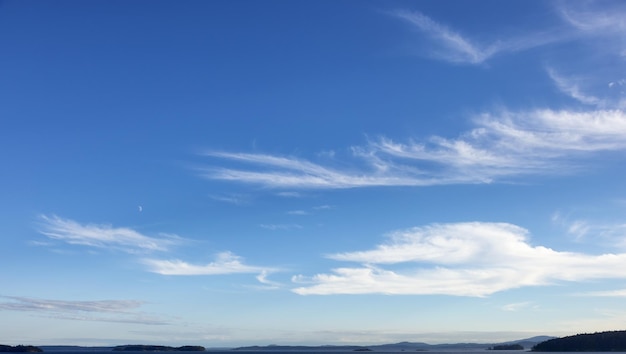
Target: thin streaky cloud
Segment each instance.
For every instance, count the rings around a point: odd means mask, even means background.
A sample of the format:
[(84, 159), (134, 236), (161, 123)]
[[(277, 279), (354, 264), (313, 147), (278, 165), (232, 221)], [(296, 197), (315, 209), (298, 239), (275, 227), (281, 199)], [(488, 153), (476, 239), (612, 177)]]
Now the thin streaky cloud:
[(578, 220), (574, 221), (568, 225), (567, 230), (568, 233), (574, 235), (578, 239), (579, 239), (585, 236), (589, 233), (590, 229), (590, 225), (586, 221), (582, 220)]
[(358, 172), (340, 171), (304, 160), (292, 157), (274, 156), (263, 154), (213, 152), (203, 154), (210, 157), (238, 161), (260, 166), (270, 171), (259, 171), (241, 170), (226, 168), (210, 168), (202, 170), (201, 175), (207, 178), (255, 183), (272, 187), (291, 188), (316, 188), (320, 189), (333, 188), (346, 188), (389, 185), (412, 185), (429, 183), (399, 176), (391, 176), (362, 174)]
[(524, 36), (492, 39), (488, 41), (472, 39), (456, 30), (434, 20), (422, 13), (417, 11), (399, 10), (390, 12), (391, 15), (408, 22), (432, 41), (431, 56), (453, 63), (472, 64), (482, 64), (497, 55), (505, 53), (513, 53), (551, 44), (583, 39), (587, 40), (591, 37), (603, 38), (612, 41), (612, 45), (603, 45), (603, 51), (608, 50), (623, 56), (626, 51), (623, 44), (626, 26), (626, 6), (614, 6), (610, 8), (595, 6), (592, 1), (579, 6), (575, 6), (570, 3), (565, 6), (557, 7), (556, 11), (563, 21), (560, 26), (533, 32), (527, 32)]
[(443, 47), (446, 49), (446, 53), (439, 53), (446, 59), (453, 62), (481, 63), (494, 54), (493, 49), (482, 49), (459, 34), (443, 25), (439, 24), (420, 12), (398, 11), (391, 13), (399, 18), (404, 19), (422, 31), (426, 33), (435, 39), (440, 41)]
[[(395, 176), (358, 175), (345, 171), (332, 171), (320, 165), (319, 166), (323, 171), (319, 174), (312, 173), (305, 170), (299, 170), (292, 167), (290, 171), (252, 171), (239, 169), (219, 168), (210, 168), (205, 170), (202, 176), (208, 179), (213, 179), (258, 184), (269, 187), (282, 188), (323, 189), (352, 188), (358, 187), (387, 186), (428, 185), (436, 183), (432, 180), (428, 180), (422, 181), (407, 177)], [(289, 160), (293, 160), (296, 166), (301, 162), (297, 159), (285, 158)]]
[(567, 7), (563, 6), (558, 9), (561, 16), (565, 21), (582, 32), (592, 34), (604, 36), (611, 35), (616, 35), (622, 38), (626, 36), (625, 32), (626, 28), (626, 6), (620, 5), (621, 6), (603, 7), (601, 8), (593, 5), (593, 2), (581, 3), (587, 6), (581, 6), (573, 7), (571, 2)]
[(283, 157), (269, 155), (257, 154), (234, 153), (209, 151), (204, 155), (217, 157), (231, 160), (252, 163), (289, 169), (304, 171), (315, 175), (317, 174), (332, 173), (332, 172), (318, 165), (305, 161), (291, 159)]
[(579, 294), (577, 294), (581, 296), (600, 297), (626, 297), (626, 289), (621, 289), (617, 290), (599, 291), (591, 292), (587, 292)]
[(304, 228), (301, 225), (297, 224), (260, 224), (259, 226), (262, 228), (270, 230), (287, 230), (300, 229)]
[(554, 250), (543, 246), (530, 245), (528, 231), (518, 226), (505, 223), (473, 223), (436, 224), (394, 232), (388, 235), (387, 241), (371, 250), (331, 254), (326, 257), (338, 261), (359, 263), (361, 266), (336, 268), (329, 273), (317, 274), (313, 276), (296, 275), (292, 280), (303, 285), (291, 290), (302, 295), (356, 294), (427, 295), (444, 295), (482, 297), (506, 290), (532, 286), (546, 286), (566, 282), (582, 282), (601, 279), (626, 279), (626, 253), (615, 253), (595, 255)]
[[(566, 95), (584, 104), (597, 107), (603, 109), (617, 109), (624, 110), (626, 107), (626, 97), (624, 93), (620, 88), (623, 84), (620, 80), (611, 81), (607, 84), (605, 80), (600, 80), (599, 78), (591, 76), (578, 77), (574, 76), (567, 77), (560, 74), (553, 68), (547, 68), (548, 74), (559, 90)], [(602, 98), (592, 94), (589, 92), (597, 91), (595, 92), (605, 91), (606, 85), (610, 91)]]
[(525, 301), (525, 302), (512, 303), (502, 306), (502, 310), (512, 312), (516, 312), (520, 311), (525, 310), (533, 306), (533, 303), (529, 301)]
[(100, 224), (82, 224), (73, 220), (61, 218), (55, 215), (50, 216), (40, 215), (40, 233), (51, 239), (62, 241), (69, 244), (108, 249), (120, 250), (129, 253), (136, 253), (156, 251), (166, 251), (172, 246), (181, 243), (183, 239), (175, 235), (169, 235), (161, 234), (160, 238), (147, 236), (142, 234), (135, 230), (123, 227), (117, 228), (110, 225)]
[(246, 196), (237, 194), (234, 194), (230, 195), (209, 195), (209, 197), (213, 200), (230, 204), (242, 206), (242, 205), (246, 205), (250, 204), (250, 198)]
[(278, 192), (276, 195), (281, 197), (288, 198), (299, 198), (303, 197), (302, 193), (298, 192), (290, 191), (286, 191), (282, 192)]
[(327, 189), (390, 186), (430, 186), (434, 185), (490, 183), (496, 181), (506, 181), (520, 176), (565, 174), (576, 172), (593, 156), (606, 152), (626, 150), (626, 115), (625, 111), (603, 109), (584, 111), (538, 109), (531, 111), (515, 112), (503, 110), (477, 115), (473, 120), (475, 127), (454, 138), (435, 136), (420, 141), (412, 140), (402, 143), (384, 137), (368, 141), (367, 145), (352, 147), (351, 164), (358, 167), (348, 170), (325, 166), (298, 158), (242, 153), (211, 153), (206, 156), (224, 160), (236, 160), (244, 162), (248, 165), (240, 168), (213, 167), (204, 169), (203, 178), (261, 185), (274, 188)]
[(146, 265), (149, 271), (155, 273), (165, 275), (181, 275), (185, 276), (198, 275), (217, 275), (247, 273), (258, 273), (275, 271), (275, 268), (246, 265), (242, 258), (230, 252), (222, 252), (217, 255), (215, 261), (205, 264), (198, 265), (179, 260), (144, 259), (142, 263)]
[(40, 299), (27, 297), (9, 296), (0, 296), (11, 301), (0, 303), (0, 309), (4, 310), (21, 311), (71, 311), (94, 312), (110, 312), (119, 313), (134, 310), (142, 306), (145, 302), (134, 300), (107, 300), (85, 301), (68, 301), (60, 300)]
[(564, 77), (560, 75), (552, 68), (547, 69), (548, 74), (560, 91), (577, 100), (582, 103), (590, 105), (601, 106), (605, 106), (606, 102), (592, 95), (583, 92), (581, 88), (579, 83), (574, 80)]
[(555, 213), (553, 217), (553, 222), (565, 230), (570, 235), (574, 236), (575, 240), (582, 243), (589, 242), (596, 244), (603, 245), (617, 249), (626, 249), (626, 240), (623, 235), (626, 235), (626, 223), (622, 222), (614, 222), (580, 219), (574, 219), (563, 216), (559, 213)]
[(118, 323), (150, 325), (168, 325), (172, 323), (154, 316), (146, 315), (126, 316), (128, 317), (116, 316), (97, 316), (85, 314), (55, 314), (46, 316), (50, 318), (65, 320), (86, 321), (95, 322)]
[(292, 211), (288, 211), (287, 214), (292, 215), (309, 215), (310, 213), (304, 210), (290, 210)]
[(137, 311), (146, 302), (134, 300), (102, 300), (86, 301), (41, 299), (28, 297), (10, 296), (0, 296), (0, 297), (9, 301), (0, 302), (0, 311), (8, 311), (31, 312), (44, 317), (67, 320), (120, 323), (127, 323), (147, 325), (162, 325), (169, 323), (165, 320), (152, 315)]
[(516, 52), (533, 48), (564, 40), (571, 37), (564, 32), (554, 30), (539, 32), (521, 37), (496, 40), (489, 44), (483, 44), (473, 41), (456, 31), (442, 24), (435, 21), (422, 13), (417, 11), (398, 10), (390, 13), (394, 16), (408, 22), (427, 36), (434, 41), (433, 55), (443, 60), (455, 63), (480, 64), (486, 61), (492, 57), (501, 53), (512, 52)]
[(39, 247), (47, 247), (54, 246), (54, 243), (50, 242), (41, 241), (35, 240), (31, 240), (27, 242), (29, 245)]

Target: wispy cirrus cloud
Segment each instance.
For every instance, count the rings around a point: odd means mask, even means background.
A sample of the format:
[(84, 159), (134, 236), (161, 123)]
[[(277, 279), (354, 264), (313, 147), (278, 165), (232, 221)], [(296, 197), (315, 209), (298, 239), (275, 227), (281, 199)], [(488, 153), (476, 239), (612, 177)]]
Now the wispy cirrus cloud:
[(131, 300), (104, 300), (86, 301), (64, 300), (39, 299), (27, 297), (9, 296), (0, 296), (0, 297), (9, 301), (0, 302), (0, 311), (25, 311), (60, 319), (106, 322), (127, 323), (131, 323), (151, 325), (156, 325), (167, 324), (167, 322), (154, 316), (137, 311), (141, 306), (145, 304), (143, 301)]
[(285, 230), (302, 229), (302, 226), (298, 224), (260, 224), (259, 226), (262, 228), (275, 231), (276, 230)]
[(617, 289), (619, 290), (599, 291), (582, 293), (581, 296), (602, 297), (626, 297), (626, 289)]
[(558, 74), (552, 67), (547, 69), (548, 74), (560, 91), (575, 99), (580, 102), (588, 105), (601, 106), (603, 107), (607, 105), (606, 101), (585, 92), (581, 88), (583, 80), (571, 77), (567, 78)]
[(250, 204), (250, 197), (245, 195), (237, 194), (231, 194), (229, 195), (210, 195), (209, 197), (213, 200), (230, 204), (237, 205), (241, 206)]
[(480, 64), (501, 53), (513, 53), (564, 40), (570, 37), (567, 33), (553, 29), (513, 38), (496, 39), (486, 43), (471, 39), (457, 31), (446, 26), (417, 11), (398, 10), (389, 13), (396, 17), (405, 20), (428, 37), (432, 41), (431, 55), (439, 59), (455, 63), (472, 64)]
[(518, 52), (551, 44), (579, 40), (594, 45), (600, 37), (602, 40), (602, 51), (610, 50), (621, 56), (626, 56), (626, 49), (624, 43), (626, 24), (626, 6), (618, 2), (598, 4), (597, 2), (561, 2), (555, 9), (555, 13), (563, 22), (541, 30), (527, 29), (523, 35), (506, 37), (486, 38), (474, 38), (437, 21), (418, 11), (398, 10), (389, 13), (394, 16), (409, 23), (430, 41), (429, 51), (431, 56), (446, 61), (459, 64), (482, 64), (497, 55), (501, 54)]
[(534, 246), (529, 243), (527, 230), (513, 224), (472, 222), (472, 223), (436, 224), (390, 233), (387, 241), (370, 250), (330, 254), (328, 258), (344, 262), (356, 262), (362, 266), (337, 268), (326, 274), (319, 274), (309, 277), (300, 275), (293, 278), (294, 282), (304, 284), (292, 290), (300, 295), (359, 294), (377, 293), (384, 294), (408, 294), (419, 295), (434, 294), (479, 297), (514, 288), (548, 285), (563, 282), (577, 282), (600, 279), (626, 279), (626, 253), (594, 255), (559, 251), (541, 246)]
[[(133, 254), (143, 254), (155, 251), (167, 252), (171, 246), (181, 244), (183, 239), (177, 236), (166, 235), (161, 238), (149, 237), (129, 228), (115, 228), (109, 225), (81, 224), (75, 221), (54, 216), (41, 216), (41, 233), (52, 239), (62, 241), (71, 244), (108, 249), (119, 250)], [(229, 251), (218, 253), (215, 260), (206, 264), (192, 264), (179, 259), (142, 258), (138, 261), (146, 266), (148, 271), (164, 275), (218, 275), (244, 273), (265, 273), (277, 271), (275, 268), (246, 265), (242, 258)]]
[(181, 243), (183, 239), (175, 235), (170, 235), (162, 234), (158, 237), (147, 236), (129, 228), (117, 228), (110, 225), (100, 224), (82, 224), (73, 220), (61, 218), (54, 215), (50, 216), (40, 215), (40, 233), (51, 239), (65, 242), (69, 244), (124, 251), (128, 253), (140, 253), (156, 251), (167, 251), (170, 247)]
[(287, 198), (299, 198), (303, 197), (303, 194), (299, 192), (291, 191), (281, 191), (283, 192), (279, 192), (275, 195), (282, 197)]
[(591, 240), (596, 244), (600, 244), (613, 247), (617, 249), (626, 249), (626, 223), (620, 222), (595, 221), (579, 218), (570, 218), (558, 212), (552, 216), (552, 221), (559, 226), (564, 228), (568, 234), (572, 235), (578, 241), (583, 242)]
[(150, 272), (166, 275), (218, 275), (244, 273), (257, 273), (261, 274), (276, 271), (274, 268), (248, 265), (244, 263), (242, 258), (230, 252), (223, 252), (218, 254), (214, 261), (206, 264), (193, 264), (177, 259), (172, 260), (152, 259), (145, 259), (141, 262), (145, 264)]
[(293, 215), (297, 215), (304, 216), (302, 215), (307, 215), (311, 214), (307, 211), (303, 210), (291, 210), (286, 212), (288, 213), (286, 214)]
[(502, 306), (502, 310), (512, 312), (516, 312), (529, 309), (528, 308), (534, 307), (533, 303), (529, 301), (525, 301), (525, 302), (512, 303)]
[(360, 174), (354, 171), (344, 171), (316, 164), (309, 161), (296, 158), (259, 154), (222, 152), (216, 151), (208, 151), (203, 155), (226, 160), (235, 161), (260, 166), (262, 170), (223, 168), (210, 168), (200, 169), (200, 175), (207, 178), (252, 183), (273, 187), (290, 188), (345, 188), (386, 185), (407, 185), (417, 183), (413, 179), (395, 176)]
[(558, 8), (558, 12), (565, 21), (577, 29), (586, 34), (606, 37), (607, 36), (615, 36), (623, 38), (626, 37), (626, 22), (625, 18), (626, 12), (626, 7), (622, 2), (604, 3), (600, 7), (596, 2), (580, 2), (578, 3), (567, 3), (567, 6), (562, 6)]
[(212, 167), (201, 169), (201, 176), (211, 179), (255, 184), (273, 188), (328, 189), (385, 186), (424, 186), (452, 184), (486, 183), (505, 180), (527, 175), (563, 174), (574, 171), (592, 156), (605, 152), (626, 150), (626, 113), (620, 109), (583, 111), (539, 109), (531, 111), (512, 112), (505, 110), (478, 115), (473, 119), (475, 127), (455, 138), (433, 136), (422, 141), (413, 140), (402, 143), (384, 137), (369, 141), (367, 145), (353, 147), (348, 165), (355, 166), (349, 169), (323, 165), (299, 158), (258, 154), (207, 151), (204, 156), (242, 163), (245, 167), (238, 168)]
[[(621, 89), (625, 82), (620, 77), (626, 68), (626, 62), (620, 66), (619, 64), (609, 72), (601, 75), (589, 75), (590, 70), (586, 70), (585, 76), (575, 75), (565, 76), (560, 74), (553, 68), (547, 68), (548, 74), (558, 89), (566, 95), (586, 105), (593, 106), (605, 110), (615, 109), (623, 111), (626, 107), (626, 93)], [(608, 78), (602, 78), (608, 75), (612, 76)], [(600, 67), (607, 68), (606, 64)], [(597, 95), (591, 92), (602, 93)], [(616, 80), (615, 75), (618, 75)]]
[(123, 313), (130, 310), (134, 310), (143, 305), (143, 301), (129, 300), (108, 300), (86, 301), (70, 301), (56, 300), (38, 299), (25, 297), (9, 296), (3, 296), (1, 297), (12, 301), (0, 303), (0, 309), (18, 311), (38, 311), (43, 310), (70, 311), (103, 312)]

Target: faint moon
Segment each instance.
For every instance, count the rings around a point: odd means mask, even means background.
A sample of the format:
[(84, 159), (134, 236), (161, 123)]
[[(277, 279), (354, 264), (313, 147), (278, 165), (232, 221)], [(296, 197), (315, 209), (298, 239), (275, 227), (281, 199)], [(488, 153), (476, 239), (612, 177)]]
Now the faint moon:
[(138, 211), (141, 212), (142, 212), (143, 209), (142, 206), (138, 206)]

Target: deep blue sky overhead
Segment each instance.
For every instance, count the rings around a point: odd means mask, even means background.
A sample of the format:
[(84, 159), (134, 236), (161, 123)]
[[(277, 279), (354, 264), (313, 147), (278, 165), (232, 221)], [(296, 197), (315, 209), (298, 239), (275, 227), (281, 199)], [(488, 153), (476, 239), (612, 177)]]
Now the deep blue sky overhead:
[(196, 344), (211, 346), (266, 344), (505, 341), (541, 334), (560, 335), (626, 328), (626, 260), (626, 3), (613, 1), (4, 1), (0, 5), (0, 283), (0, 343), (99, 345), (133, 343)]

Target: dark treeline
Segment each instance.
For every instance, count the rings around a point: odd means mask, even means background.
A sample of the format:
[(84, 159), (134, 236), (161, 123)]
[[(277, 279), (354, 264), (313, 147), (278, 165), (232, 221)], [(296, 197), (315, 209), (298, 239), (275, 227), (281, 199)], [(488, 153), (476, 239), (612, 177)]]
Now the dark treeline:
[(496, 345), (488, 348), (488, 350), (522, 350), (525, 348), (520, 344), (503, 344), (501, 345)]
[(606, 332), (601, 332), (590, 334), (580, 334), (561, 338), (551, 339), (533, 346), (532, 351), (541, 352), (592, 352), (615, 351), (626, 351), (626, 331), (610, 331)]
[(0, 352), (43, 352), (43, 350), (37, 347), (29, 345), (19, 345), (15, 346), (5, 345), (0, 345)]

